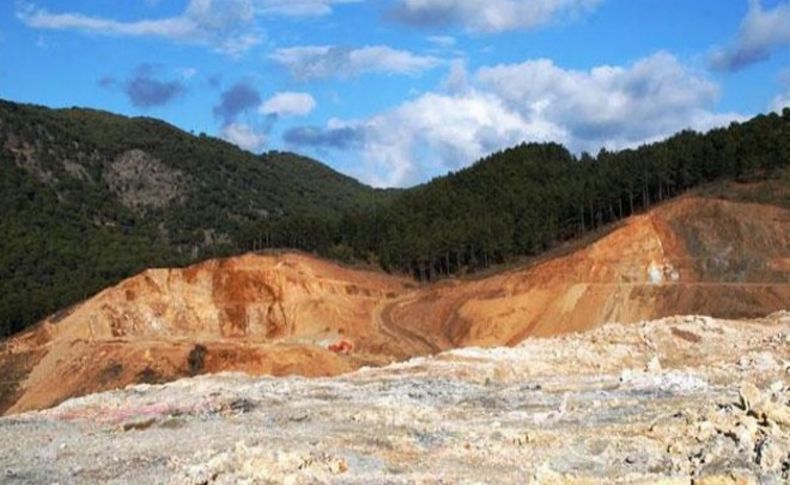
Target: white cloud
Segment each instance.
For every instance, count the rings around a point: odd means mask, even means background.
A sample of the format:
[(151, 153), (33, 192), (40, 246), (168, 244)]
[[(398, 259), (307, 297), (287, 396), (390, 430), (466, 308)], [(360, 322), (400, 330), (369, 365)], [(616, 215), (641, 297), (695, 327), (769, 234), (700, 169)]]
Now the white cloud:
[(323, 16), (332, 13), (334, 5), (342, 4), (357, 3), (365, 0), (258, 0), (257, 4), (259, 11), (265, 14), (276, 14), (290, 16)]
[(408, 185), (421, 181), (428, 175), (437, 175), (451, 169), (458, 169), (491, 152), (520, 142), (528, 132), (534, 140), (546, 141), (565, 137), (562, 132), (540, 120), (528, 121), (507, 107), (501, 99), (489, 93), (471, 90), (454, 95), (428, 93), (414, 100), (407, 102), (388, 112), (373, 117), (360, 124), (364, 134), (363, 157), (367, 162), (365, 177), (367, 181), (379, 186)]
[(548, 60), (535, 60), (522, 63), (482, 68), (468, 76), (462, 63), (455, 63), (443, 85), (443, 91), (427, 93), (387, 111), (362, 120), (336, 121), (321, 132), (314, 128), (291, 130), (290, 139), (321, 148), (357, 150), (364, 165), (356, 175), (373, 184), (388, 186), (405, 186), (465, 166), (490, 153), (526, 141), (557, 141), (577, 153), (584, 150), (595, 153), (602, 147), (617, 149), (635, 146), (662, 138), (686, 128), (705, 130), (744, 117), (733, 113), (720, 114), (713, 111), (718, 95), (718, 87), (668, 54), (658, 53), (626, 66), (602, 66), (586, 71), (565, 70)]
[(316, 108), (317, 104), (314, 98), (309, 93), (286, 92), (282, 92), (275, 95), (263, 103), (260, 108), (261, 114), (268, 115), (274, 115), (282, 117), (305, 116), (312, 112)]
[(567, 129), (570, 134), (573, 149), (593, 149), (603, 144), (610, 148), (618, 148), (669, 134), (687, 126), (702, 128), (717, 123), (708, 110), (718, 98), (718, 86), (682, 64), (671, 55), (662, 52), (640, 60), (629, 66), (601, 66), (588, 71), (565, 70), (544, 59), (517, 64), (483, 68), (476, 75), (478, 82), (504, 100), (526, 119), (542, 119)]
[(521, 29), (531, 29), (548, 23), (562, 16), (572, 16), (592, 10), (599, 4), (601, 0), (400, 0), (394, 11), (395, 18), (407, 23), (419, 26), (438, 27), (459, 25), (468, 30), (482, 32), (498, 32)]
[(442, 89), (447, 92), (453, 93), (463, 91), (470, 88), (470, 83), (469, 76), (465, 60), (454, 60), (450, 65), (449, 73), (442, 82)]
[(246, 33), (246, 34), (230, 37), (226, 39), (219, 45), (214, 47), (216, 51), (235, 58), (240, 56), (261, 43), (263, 40), (263, 36), (258, 33)]
[(352, 77), (367, 73), (378, 73), (415, 75), (438, 66), (441, 61), (433, 56), (421, 56), (405, 50), (398, 50), (384, 45), (376, 45), (354, 49), (336, 46), (301, 46), (277, 49), (270, 55), (270, 59), (287, 68), (295, 78), (305, 80), (336, 77)]
[(256, 151), (265, 145), (266, 141), (266, 136), (258, 132), (248, 125), (244, 123), (235, 122), (226, 125), (222, 128), (221, 137), (229, 142), (234, 144), (245, 150), (252, 151)]
[(730, 71), (736, 71), (752, 64), (768, 58), (773, 50), (790, 45), (790, 2), (782, 1), (773, 10), (765, 10), (762, 6), (760, 0), (750, 0), (748, 13), (741, 24), (739, 33), (734, 45), (726, 49), (717, 49), (712, 56), (712, 66), (718, 69)]
[(57, 30), (75, 30), (98, 35), (110, 35), (132, 37), (156, 37), (178, 42), (212, 46), (215, 50), (231, 55), (238, 55), (262, 41), (262, 36), (254, 26), (255, 9), (251, 0), (190, 0), (184, 12), (179, 16), (157, 19), (148, 19), (126, 22), (74, 13), (52, 13), (45, 9), (28, 6), (19, 10), (16, 15), (27, 25), (34, 28)]
[(232, 56), (238, 56), (261, 43), (265, 38), (254, 20), (261, 15), (310, 16), (326, 15), (332, 12), (333, 5), (358, 2), (363, 0), (189, 0), (186, 10), (178, 16), (124, 22), (108, 18), (90, 16), (75, 12), (55, 13), (29, 4), (18, 9), (17, 16), (29, 27), (54, 30), (74, 30), (97, 35), (109, 35), (131, 37), (155, 37), (183, 43), (211, 46), (214, 50)]

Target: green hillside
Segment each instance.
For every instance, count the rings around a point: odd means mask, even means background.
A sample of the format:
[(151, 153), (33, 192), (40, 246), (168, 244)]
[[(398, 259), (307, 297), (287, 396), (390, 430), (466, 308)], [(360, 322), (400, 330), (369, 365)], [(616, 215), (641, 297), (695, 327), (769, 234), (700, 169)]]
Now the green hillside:
[[(786, 184), (790, 162), (790, 108), (782, 114), (760, 115), (745, 123), (738, 123), (703, 134), (684, 131), (664, 141), (617, 152), (602, 151), (594, 157), (586, 154), (577, 157), (558, 144), (523, 144), (492, 155), (461, 171), (438, 178), (427, 184), (403, 194), (385, 210), (363, 216), (347, 227), (363, 230), (340, 233), (358, 255), (375, 253), (382, 265), (391, 270), (412, 273), (416, 278), (432, 280), (440, 276), (481, 269), (521, 256), (536, 256), (560, 243), (574, 239), (695, 188), (718, 191), (728, 182), (769, 181), (764, 187)], [(770, 193), (752, 194), (752, 200), (782, 205), (787, 203), (787, 190), (771, 189)], [(747, 198), (744, 189), (732, 189), (731, 198)]]
[[(787, 205), (787, 190), (781, 188), (787, 183), (790, 164), (790, 108), (781, 115), (769, 114), (702, 134), (687, 130), (660, 142), (633, 149), (576, 156), (557, 143), (523, 144), (494, 154), (465, 169), (398, 194), (391, 203), (377, 209), (347, 214), (330, 235), (313, 240), (289, 236), (301, 230), (290, 221), (274, 229), (273, 245), (296, 247), (348, 260), (362, 259), (379, 264), (389, 271), (407, 273), (421, 280), (432, 280), (449, 275), (480, 270), (518, 258), (537, 256), (556, 246), (595, 233), (614, 222), (694, 189), (719, 197)], [(759, 180), (763, 182), (750, 190), (748, 182)]]
[(146, 118), (128, 118), (104, 112), (82, 109), (55, 110), (0, 101), (0, 308), (0, 335), (18, 331), (53, 311), (76, 302), (117, 281), (147, 267), (184, 264), (215, 255), (236, 253), (267, 243), (258, 228), (278, 220), (313, 218), (329, 224), (350, 210), (361, 211), (392, 196), (394, 191), (374, 190), (315, 161), (291, 153), (271, 152), (258, 157), (216, 138), (192, 135), (160, 121)]
[[(790, 109), (701, 134), (686, 130), (664, 141), (629, 150), (577, 156), (558, 144), (523, 144), (492, 155), (463, 170), (408, 190), (375, 190), (303, 156), (273, 152), (258, 157), (215, 138), (191, 135), (159, 121), (145, 118), (130, 118), (84, 109), (55, 110), (0, 101), (0, 334), (10, 334), (123, 278), (148, 267), (182, 265), (210, 257), (271, 248), (302, 249), (344, 262), (363, 262), (424, 280), (484, 269), (525, 256), (537, 256), (567, 241), (580, 240), (623, 218), (693, 189), (716, 196), (786, 205), (790, 158)], [(769, 181), (757, 186), (747, 183), (756, 180)]]

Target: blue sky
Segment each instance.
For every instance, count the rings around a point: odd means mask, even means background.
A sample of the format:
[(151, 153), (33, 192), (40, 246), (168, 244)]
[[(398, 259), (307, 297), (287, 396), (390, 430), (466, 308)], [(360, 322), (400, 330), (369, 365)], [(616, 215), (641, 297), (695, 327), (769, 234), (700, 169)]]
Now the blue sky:
[(488, 153), (524, 141), (559, 141), (576, 152), (637, 146), (687, 128), (703, 130), (790, 105), (790, 0), (360, 0), (8, 0), (0, 4), (0, 98), (58, 107), (85, 106), (126, 114), (159, 117), (186, 130), (219, 136), (254, 152), (283, 148), (312, 156), (375, 186), (408, 186), (465, 166)]

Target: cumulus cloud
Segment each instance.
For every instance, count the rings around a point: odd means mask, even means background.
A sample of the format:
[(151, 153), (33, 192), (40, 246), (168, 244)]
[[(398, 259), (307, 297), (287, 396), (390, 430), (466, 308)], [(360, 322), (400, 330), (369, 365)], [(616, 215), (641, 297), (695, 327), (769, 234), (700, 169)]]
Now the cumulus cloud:
[(259, 110), (263, 115), (272, 115), (280, 117), (306, 116), (316, 108), (317, 104), (314, 98), (309, 93), (287, 92), (284, 92), (276, 94), (262, 104)]
[(261, 103), (261, 96), (257, 89), (243, 81), (235, 84), (221, 94), (220, 103), (214, 107), (213, 111), (215, 116), (223, 121), (223, 125), (228, 125), (234, 122), (239, 115), (247, 111), (258, 107)]
[(773, 9), (767, 10), (762, 7), (760, 0), (750, 0), (748, 13), (741, 24), (739, 33), (733, 45), (724, 49), (718, 49), (713, 52), (711, 59), (712, 66), (717, 69), (727, 71), (737, 71), (757, 62), (767, 59), (774, 50), (790, 45), (790, 2), (781, 2)]
[(564, 138), (564, 134), (541, 120), (526, 120), (505, 105), (501, 99), (489, 93), (472, 90), (454, 95), (429, 93), (407, 102), (392, 110), (366, 120), (363, 125), (365, 139), (362, 151), (363, 158), (368, 162), (366, 177), (369, 182), (381, 186), (397, 186), (410, 185), (452, 169), (458, 169), (487, 154), (522, 141), (527, 135), (535, 141), (545, 141)]
[(97, 35), (109, 35), (129, 37), (155, 37), (183, 43), (210, 46), (217, 51), (233, 56), (238, 56), (262, 42), (264, 36), (254, 21), (259, 15), (319, 16), (331, 13), (333, 5), (356, 2), (360, 0), (190, 0), (185, 10), (179, 15), (165, 18), (124, 21), (86, 15), (78, 12), (57, 13), (28, 4), (18, 9), (17, 16), (27, 25), (34, 28), (58, 30), (75, 30)]
[(450, 67), (449, 72), (442, 82), (442, 88), (444, 91), (453, 93), (463, 91), (469, 89), (470, 85), (469, 75), (466, 63), (464, 60), (455, 60), (450, 63)]
[(352, 77), (367, 73), (378, 73), (415, 75), (438, 66), (441, 61), (433, 56), (421, 56), (408, 51), (395, 49), (388, 46), (376, 45), (356, 49), (336, 46), (301, 46), (277, 49), (270, 55), (270, 59), (288, 69), (292, 76), (301, 80), (308, 80), (335, 77)]
[(564, 70), (547, 59), (530, 61), (521, 64), (496, 66), (480, 69), (476, 76), (479, 83), (502, 99), (526, 119), (541, 119), (568, 130), (574, 149), (590, 149), (603, 144), (615, 148), (625, 146), (671, 133), (686, 126), (705, 127), (716, 122), (708, 110), (717, 100), (719, 92), (718, 86), (682, 64), (672, 55), (662, 52), (640, 60), (629, 66), (600, 66), (587, 71)]
[(401, 186), (410, 185), (452, 169), (457, 169), (495, 150), (518, 143), (529, 133), (534, 140), (545, 141), (561, 138), (565, 135), (539, 120), (532, 122), (523, 119), (492, 94), (474, 90), (456, 94), (428, 93), (393, 109), (364, 120), (348, 122), (333, 119), (326, 128), (310, 127), (293, 128), (285, 134), (284, 141), (295, 147), (315, 147), (321, 149), (357, 149), (365, 164), (355, 175), (376, 186)]
[(468, 74), (462, 63), (454, 64), (440, 91), (428, 93), (367, 119), (346, 121), (334, 120), (326, 128), (306, 127), (293, 129), (286, 134), (286, 142), (303, 147), (312, 145), (318, 149), (343, 149), (357, 151), (364, 164), (356, 175), (371, 183), (382, 186), (405, 186), (462, 167), (490, 153), (524, 141), (556, 141), (564, 144), (575, 152), (625, 148), (662, 138), (685, 128), (704, 130), (743, 118), (735, 113), (719, 114), (712, 110), (718, 98), (718, 87), (702, 75), (685, 66), (669, 53), (658, 53), (626, 66), (600, 66), (587, 71), (566, 70), (547, 60), (531, 60), (523, 63), (485, 67)]
[(156, 66), (148, 64), (139, 65), (126, 81), (118, 81), (110, 76), (103, 77), (97, 82), (101, 87), (109, 89), (118, 88), (123, 91), (134, 106), (143, 109), (147, 109), (166, 105), (187, 91), (185, 85), (178, 81), (170, 81), (158, 79)]
[(399, 0), (393, 11), (393, 18), (407, 24), (424, 27), (447, 27), (460, 26), (471, 31), (492, 33), (520, 29), (531, 29), (548, 23), (562, 16), (572, 16), (593, 10), (601, 0)]
[(238, 146), (243, 149), (250, 151), (257, 151), (265, 145), (266, 141), (266, 135), (247, 124), (238, 122), (234, 122), (224, 126), (221, 131), (221, 137), (226, 140)]

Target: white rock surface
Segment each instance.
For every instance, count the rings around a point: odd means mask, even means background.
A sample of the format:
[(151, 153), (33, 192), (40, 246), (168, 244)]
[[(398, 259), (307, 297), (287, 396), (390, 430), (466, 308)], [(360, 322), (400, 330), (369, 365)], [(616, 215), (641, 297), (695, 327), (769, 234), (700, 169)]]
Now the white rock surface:
[(514, 348), (462, 349), (377, 369), (364, 369), (341, 378), (308, 380), (303, 378), (257, 379), (237, 374), (198, 377), (160, 386), (143, 386), (71, 400), (51, 410), (0, 419), (0, 483), (491, 483), (645, 483), (708, 480), (784, 483), (790, 478), (790, 345), (790, 318), (784, 313), (751, 322), (722, 321), (704, 317), (678, 317), (628, 326), (608, 325), (590, 333), (543, 340), (529, 340)]

